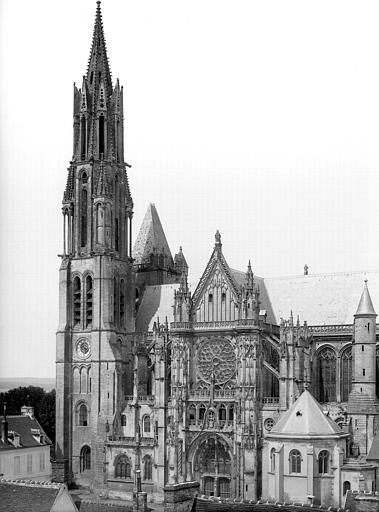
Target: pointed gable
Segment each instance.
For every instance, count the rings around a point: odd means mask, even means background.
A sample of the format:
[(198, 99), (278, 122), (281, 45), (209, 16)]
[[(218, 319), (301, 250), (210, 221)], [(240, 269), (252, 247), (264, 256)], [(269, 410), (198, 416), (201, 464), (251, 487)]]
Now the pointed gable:
[(347, 436), (335, 422), (325, 415), (320, 405), (308, 390), (305, 390), (296, 401), (289, 409), (279, 420), (267, 436), (268, 437), (290, 437), (298, 438)]
[(204, 272), (193, 295), (193, 304), (197, 322), (201, 322), (220, 321), (224, 320), (231, 321), (238, 319), (240, 289), (228, 264), (222, 252), (221, 236), (218, 230), (215, 236), (215, 246)]
[(157, 256), (164, 255), (168, 264), (172, 263), (172, 255), (160, 220), (156, 209), (155, 205), (151, 203), (147, 210), (135, 243), (133, 250), (133, 257), (137, 265), (143, 265), (150, 264), (151, 260), (151, 255)]

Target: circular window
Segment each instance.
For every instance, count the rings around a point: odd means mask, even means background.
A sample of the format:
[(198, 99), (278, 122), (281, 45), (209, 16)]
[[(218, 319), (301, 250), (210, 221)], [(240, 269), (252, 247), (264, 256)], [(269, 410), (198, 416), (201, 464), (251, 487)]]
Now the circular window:
[(90, 342), (86, 339), (79, 339), (76, 346), (77, 353), (80, 358), (85, 359), (89, 357), (91, 352)]
[(236, 356), (232, 345), (227, 339), (213, 339), (204, 341), (201, 345), (198, 354), (198, 364), (200, 372), (204, 380), (209, 383), (213, 381), (218, 384), (226, 382), (234, 376), (236, 369)]
[(271, 418), (267, 418), (264, 422), (264, 426), (267, 431), (271, 431), (274, 425), (274, 420)]

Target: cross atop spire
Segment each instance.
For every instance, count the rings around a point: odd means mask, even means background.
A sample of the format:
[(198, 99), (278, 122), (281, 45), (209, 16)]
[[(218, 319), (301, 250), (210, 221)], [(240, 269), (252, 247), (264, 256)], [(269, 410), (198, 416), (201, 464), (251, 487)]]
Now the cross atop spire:
[(112, 79), (107, 55), (106, 44), (104, 35), (101, 10), (100, 6), (101, 2), (98, 0), (97, 4), (95, 22), (92, 41), (89, 58), (86, 78), (91, 92), (103, 81), (105, 88), (110, 95), (112, 91)]

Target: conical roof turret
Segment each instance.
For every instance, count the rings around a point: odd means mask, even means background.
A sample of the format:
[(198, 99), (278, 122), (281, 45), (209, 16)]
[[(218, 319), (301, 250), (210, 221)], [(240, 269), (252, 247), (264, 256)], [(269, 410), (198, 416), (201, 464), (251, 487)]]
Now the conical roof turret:
[(376, 316), (376, 313), (374, 309), (368, 288), (367, 284), (367, 280), (365, 280), (365, 284), (364, 287), (357, 310), (354, 316)]

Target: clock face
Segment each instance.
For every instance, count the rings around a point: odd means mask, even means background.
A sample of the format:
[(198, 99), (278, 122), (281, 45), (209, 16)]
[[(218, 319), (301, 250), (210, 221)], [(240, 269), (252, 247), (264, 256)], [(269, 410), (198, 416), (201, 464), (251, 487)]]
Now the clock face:
[(205, 340), (200, 346), (198, 354), (198, 367), (203, 379), (207, 382), (213, 381), (218, 384), (224, 383), (229, 380), (234, 376), (236, 368), (236, 359), (234, 350), (231, 344), (228, 340), (220, 338), (220, 339)]
[(77, 344), (76, 348), (78, 356), (84, 359), (88, 358), (90, 355), (91, 351), (90, 342), (86, 339), (82, 339), (77, 342)]

